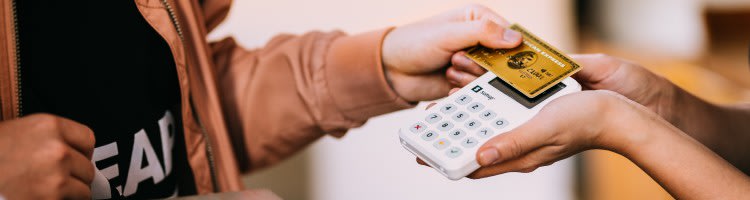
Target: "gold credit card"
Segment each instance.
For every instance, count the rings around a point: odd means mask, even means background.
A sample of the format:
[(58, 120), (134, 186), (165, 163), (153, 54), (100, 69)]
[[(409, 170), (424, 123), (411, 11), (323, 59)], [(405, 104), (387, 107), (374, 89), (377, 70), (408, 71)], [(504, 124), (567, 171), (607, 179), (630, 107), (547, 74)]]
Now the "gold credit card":
[(533, 98), (580, 70), (581, 67), (564, 54), (532, 34), (517, 24), (513, 24), (510, 28), (523, 34), (523, 43), (514, 49), (492, 49), (479, 45), (469, 50), (466, 55), (480, 65), (497, 76), (528, 97)]

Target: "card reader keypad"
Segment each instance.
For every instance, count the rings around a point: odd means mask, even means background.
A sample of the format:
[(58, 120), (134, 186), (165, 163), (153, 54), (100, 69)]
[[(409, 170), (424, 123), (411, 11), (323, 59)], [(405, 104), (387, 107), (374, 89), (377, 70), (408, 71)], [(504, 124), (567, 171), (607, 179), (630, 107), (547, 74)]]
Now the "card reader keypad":
[(485, 107), (481, 102), (473, 101), (471, 95), (467, 94), (463, 94), (456, 97), (452, 100), (438, 107), (439, 112), (432, 112), (426, 115), (424, 121), (416, 122), (410, 128), (411, 132), (420, 136), (423, 141), (442, 153), (437, 155), (442, 155), (452, 159), (459, 157), (469, 149), (478, 148), (479, 144), (489, 139), (497, 133), (507, 131), (502, 129), (506, 127), (510, 122), (497, 113)]

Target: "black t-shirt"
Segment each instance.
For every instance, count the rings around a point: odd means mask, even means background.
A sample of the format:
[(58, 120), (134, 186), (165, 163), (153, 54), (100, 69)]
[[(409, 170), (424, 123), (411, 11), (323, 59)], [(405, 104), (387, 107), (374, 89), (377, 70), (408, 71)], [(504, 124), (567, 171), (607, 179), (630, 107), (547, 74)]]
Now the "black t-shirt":
[(49, 113), (65, 117), (89, 126), (95, 132), (96, 146), (92, 161), (97, 169), (97, 176), (92, 184), (93, 198), (161, 198), (195, 193), (194, 179), (187, 161), (181, 122), (180, 93), (175, 65), (169, 46), (141, 15), (133, 0), (99, 0), (77, 1), (42, 0), (16, 0), (18, 8), (22, 90), (22, 114)]

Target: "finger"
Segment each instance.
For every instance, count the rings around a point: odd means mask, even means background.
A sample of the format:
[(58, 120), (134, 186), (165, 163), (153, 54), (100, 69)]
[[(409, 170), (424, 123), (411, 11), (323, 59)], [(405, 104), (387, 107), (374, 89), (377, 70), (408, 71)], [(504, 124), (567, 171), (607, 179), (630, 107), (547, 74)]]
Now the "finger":
[(76, 151), (71, 150), (68, 156), (67, 162), (68, 168), (72, 176), (84, 183), (91, 183), (93, 180), (95, 174), (94, 167), (89, 158), (80, 153)]
[[(580, 82), (587, 85), (593, 85), (600, 82), (605, 80), (609, 77), (613, 75), (622, 65), (622, 60), (602, 54), (577, 54), (570, 57), (583, 66), (580, 71), (573, 75), (574, 78)], [(599, 88), (592, 88), (595, 89), (601, 89)]]
[(531, 172), (538, 168), (555, 162), (561, 158), (560, 151), (561, 147), (545, 146), (518, 158), (501, 163), (481, 168), (472, 173), (468, 177), (473, 179), (489, 177), (510, 172), (522, 172), (526, 173)]
[(66, 182), (62, 188), (62, 191), (63, 199), (78, 199), (82, 200), (87, 199), (91, 199), (91, 193), (90, 189), (89, 184), (86, 184), (77, 179), (73, 178), (67, 178)]
[(63, 139), (71, 146), (84, 155), (88, 158), (92, 156), (95, 143), (95, 138), (92, 130), (86, 126), (71, 120), (63, 118), (59, 118), (58, 122)]
[(499, 15), (491, 9), (481, 5), (476, 4), (472, 4), (464, 7), (452, 10), (440, 15), (435, 17), (432, 21), (436, 22), (455, 21), (467, 21), (476, 20), (487, 19), (504, 26), (509, 26), (510, 24), (507, 20)]
[(460, 71), (455, 69), (455, 67), (451, 67), (446, 70), (446, 76), (451, 84), (456, 85), (454, 86), (462, 87), (470, 83), (479, 77), (476, 76), (462, 71)]
[(425, 110), (427, 110), (436, 105), (438, 103), (434, 102), (429, 104), (425, 107)]
[(522, 37), (520, 33), (510, 29), (508, 29), (490, 20), (478, 20), (476, 21), (447, 23), (439, 27), (435, 32), (436, 36), (435, 39), (442, 40), (435, 43), (436, 44), (443, 45), (442, 48), (451, 52), (456, 52), (466, 48), (480, 44), (486, 47), (493, 48), (504, 49), (516, 47), (521, 43)]
[(466, 53), (465, 51), (461, 51), (459, 52), (458, 52), (453, 55), (451, 60), (453, 65), (457, 70), (466, 72), (472, 74), (476, 76), (480, 76), (486, 72), (486, 69), (485, 69), (467, 57), (466, 58)]
[(453, 88), (449, 91), (449, 95), (450, 95), (460, 90), (460, 88)]
[[(485, 143), (479, 150), (477, 154), (477, 160), (481, 166), (488, 166), (493, 164), (500, 163), (520, 157), (538, 148), (548, 144), (550, 136), (554, 134), (554, 129), (545, 128), (548, 126), (536, 126), (542, 123), (536, 123), (536, 118), (533, 118), (524, 124), (506, 133), (496, 136)], [(549, 126), (555, 126), (553, 123)]]
[[(411, 96), (415, 99), (406, 99), (410, 101), (417, 101), (432, 100), (444, 97), (447, 92), (453, 87), (445, 77), (444, 72), (440, 71), (434, 73), (422, 75), (412, 75), (400, 73), (395, 73), (391, 74), (391, 80), (399, 80), (398, 84), (395, 83), (391, 86), (398, 87), (404, 87), (402, 88), (397, 88), (396, 91), (409, 91)], [(412, 87), (415, 86), (421, 86), (426, 86), (424, 87)]]
[(417, 163), (421, 165), (428, 166), (430, 165), (426, 165), (428, 164), (422, 160), (421, 159), (417, 157), (416, 160)]

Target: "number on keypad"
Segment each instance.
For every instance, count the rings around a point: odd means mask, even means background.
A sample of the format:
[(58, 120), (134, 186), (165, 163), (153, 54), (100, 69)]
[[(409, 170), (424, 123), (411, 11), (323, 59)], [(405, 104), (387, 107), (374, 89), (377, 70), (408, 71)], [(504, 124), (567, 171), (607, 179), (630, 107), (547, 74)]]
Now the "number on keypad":
[(484, 107), (484, 105), (480, 103), (476, 102), (473, 103), (468, 106), (468, 109), (473, 112), (477, 112), (483, 109)]
[(477, 133), (477, 135), (481, 138), (486, 138), (484, 139), (488, 138), (493, 135), (493, 131), (491, 129), (485, 128), (480, 129)]
[(484, 119), (485, 120), (489, 120), (495, 117), (496, 116), (495, 112), (494, 112), (490, 110), (487, 110), (485, 111), (480, 114), (480, 118)]
[(433, 114), (429, 114), (426, 118), (425, 116), (425, 121), (431, 124), (433, 124), (438, 121), (442, 119), (442, 117), (436, 113), (431, 113)]
[(450, 122), (447, 121), (443, 122), (438, 125), (438, 129), (442, 131), (446, 131), (450, 130), (453, 126), (454, 125)]
[(441, 109), (442, 113), (449, 114), (453, 112), (458, 109), (454, 106), (456, 105), (451, 104), (448, 104), (444, 105)]
[(455, 101), (456, 103), (460, 105), (464, 105), (468, 103), (473, 99), (467, 95), (462, 95), (458, 97)]
[(481, 124), (479, 121), (475, 120), (471, 119), (473, 120), (470, 120), (465, 123), (465, 127), (468, 129), (472, 130), (477, 128), (482, 125)]
[(429, 131), (425, 133), (421, 136), (421, 138), (426, 141), (431, 141), (435, 139), (440, 135), (433, 131)]
[(469, 117), (469, 114), (465, 112), (461, 111), (463, 112), (459, 112), (454, 115), (453, 118), (454, 121), (461, 122), (465, 120)]
[(507, 127), (508, 121), (504, 119), (498, 119), (493, 122), (493, 126), (497, 129), (501, 129), (505, 127), (506, 125)]
[(464, 131), (460, 129), (456, 129), (456, 130), (451, 131), (450, 136), (452, 139), (456, 140), (460, 139), (466, 135)]

